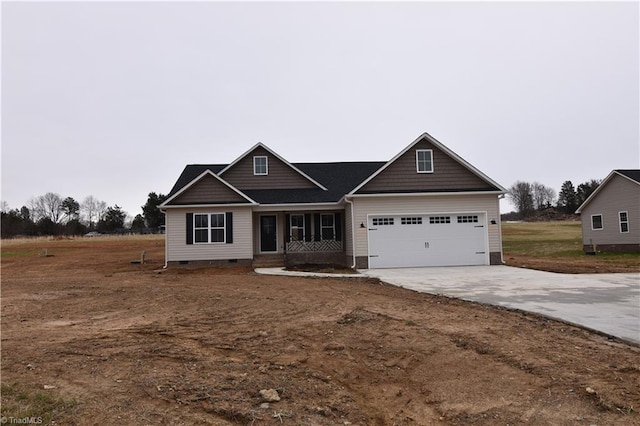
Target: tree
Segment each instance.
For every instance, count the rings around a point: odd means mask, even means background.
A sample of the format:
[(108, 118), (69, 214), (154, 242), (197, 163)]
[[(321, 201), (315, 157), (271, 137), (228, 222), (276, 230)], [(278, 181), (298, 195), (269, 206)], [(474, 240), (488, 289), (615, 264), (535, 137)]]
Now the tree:
[(531, 186), (533, 206), (535, 209), (539, 211), (551, 206), (555, 202), (556, 194), (554, 189), (546, 186), (538, 182), (534, 182)]
[(576, 192), (573, 185), (571, 181), (565, 181), (562, 185), (561, 190), (558, 196), (558, 200), (557, 205), (558, 209), (563, 212), (569, 214), (574, 214), (578, 206), (578, 200)]
[(117, 204), (113, 207), (108, 207), (102, 218), (98, 221), (97, 226), (98, 231), (108, 233), (117, 231), (123, 229), (126, 216), (126, 212), (122, 211), (122, 210)]
[(518, 181), (509, 188), (508, 195), (518, 212), (521, 218), (525, 218), (532, 214), (534, 210), (532, 190), (532, 186), (529, 182)]
[(33, 198), (29, 201), (32, 218), (36, 221), (46, 218), (50, 219), (54, 223), (58, 223), (61, 217), (63, 211), (62, 204), (63, 200), (59, 194), (50, 192), (40, 196)]
[(601, 181), (592, 179), (577, 186), (577, 205), (579, 206), (597, 189), (601, 182)]
[(92, 196), (87, 196), (83, 201), (80, 206), (80, 210), (84, 213), (86, 223), (89, 229), (93, 229), (94, 224), (98, 222), (102, 217), (107, 207), (106, 202), (98, 200)]
[(158, 206), (167, 199), (166, 195), (161, 194), (157, 194), (154, 192), (148, 193), (148, 198), (146, 204), (142, 207), (144, 220), (147, 227), (152, 228), (157, 228), (164, 224), (165, 217), (163, 213), (159, 210)]
[(79, 215), (80, 207), (79, 203), (71, 197), (66, 197), (62, 202), (62, 211), (65, 217), (67, 222), (71, 221), (75, 219), (78, 219)]
[(142, 232), (142, 231), (145, 227), (145, 222), (143, 217), (141, 214), (137, 214), (133, 220), (131, 224), (131, 230), (134, 232)]

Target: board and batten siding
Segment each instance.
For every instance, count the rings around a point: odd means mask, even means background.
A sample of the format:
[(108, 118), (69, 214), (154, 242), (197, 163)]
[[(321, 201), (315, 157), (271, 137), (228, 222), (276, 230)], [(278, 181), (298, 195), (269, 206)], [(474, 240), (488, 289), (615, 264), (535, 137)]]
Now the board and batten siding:
[[(640, 244), (640, 185), (616, 174), (581, 211), (581, 217), (583, 240), (583, 245), (600, 244)], [(628, 213), (629, 233), (620, 233), (619, 214), (622, 210)], [(603, 224), (603, 230), (592, 230), (592, 215), (602, 214)]]
[[(186, 261), (201, 261), (235, 259), (253, 259), (252, 220), (252, 212), (250, 207), (243, 208), (227, 206), (217, 206), (219, 207), (195, 208), (172, 208), (166, 210), (166, 232), (167, 262)], [(225, 213), (230, 211), (233, 215), (233, 243), (225, 244), (187, 244), (186, 231), (186, 213)]]
[[(502, 253), (502, 244), (498, 196), (494, 194), (475, 194), (471, 195), (427, 196), (396, 196), (374, 197), (353, 197), (354, 207), (355, 244), (356, 256), (368, 256), (368, 244), (367, 215), (418, 214), (482, 212), (486, 212), (488, 225), (488, 243), (490, 252)], [(495, 220), (496, 224), (492, 225), (490, 220)], [(361, 222), (366, 226), (364, 228), (360, 227)]]

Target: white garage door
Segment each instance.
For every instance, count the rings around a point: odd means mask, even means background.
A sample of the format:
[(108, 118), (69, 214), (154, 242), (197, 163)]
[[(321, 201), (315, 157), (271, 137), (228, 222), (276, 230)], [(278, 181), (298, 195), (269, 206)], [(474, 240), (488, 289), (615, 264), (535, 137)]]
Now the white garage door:
[(418, 215), (414, 214), (400, 215), (368, 216), (369, 268), (376, 268), (442, 266), (475, 265), (489, 265), (487, 245), (488, 237), (485, 213), (444, 214), (443, 213)]

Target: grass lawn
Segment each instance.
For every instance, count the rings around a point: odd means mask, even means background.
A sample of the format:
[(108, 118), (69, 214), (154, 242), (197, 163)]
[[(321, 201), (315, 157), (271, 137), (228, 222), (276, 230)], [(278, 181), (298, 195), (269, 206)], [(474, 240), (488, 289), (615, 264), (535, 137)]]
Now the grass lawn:
[(504, 261), (507, 265), (558, 272), (579, 273), (608, 272), (640, 272), (640, 253), (614, 253), (600, 252), (596, 256), (584, 254), (582, 247), (581, 224), (577, 221), (553, 221), (549, 222), (534, 222), (502, 223)]

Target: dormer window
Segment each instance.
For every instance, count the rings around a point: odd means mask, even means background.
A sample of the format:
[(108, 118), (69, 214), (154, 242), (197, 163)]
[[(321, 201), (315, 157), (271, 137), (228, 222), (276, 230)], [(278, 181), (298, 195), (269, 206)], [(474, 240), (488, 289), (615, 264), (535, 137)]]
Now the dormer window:
[(432, 150), (428, 149), (429, 150), (416, 150), (416, 161), (417, 173), (433, 173), (433, 159)]
[(254, 171), (254, 175), (268, 175), (268, 157), (266, 156), (254, 156), (253, 159)]

